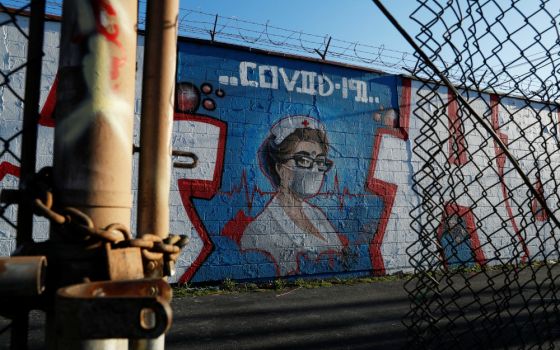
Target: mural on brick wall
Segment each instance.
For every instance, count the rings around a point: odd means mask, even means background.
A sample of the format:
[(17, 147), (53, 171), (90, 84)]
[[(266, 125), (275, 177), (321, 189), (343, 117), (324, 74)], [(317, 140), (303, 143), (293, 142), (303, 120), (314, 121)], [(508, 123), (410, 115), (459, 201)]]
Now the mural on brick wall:
[[(547, 218), (535, 199), (528, 208), (519, 208), (511, 196), (526, 197), (521, 181), (496, 143), (483, 141), (489, 136), (462, 119), (456, 100), (444, 86), (429, 104), (424, 101), (420, 82), (369, 71), (191, 40), (179, 40), (173, 149), (196, 154), (196, 168), (174, 167), (170, 200), (171, 232), (191, 236), (177, 264), (179, 274), (171, 281), (196, 282), (225, 279), (250, 279), (301, 276), (339, 276), (393, 273), (412, 269), (407, 251), (417, 239), (409, 226), (421, 224), (409, 215), (420, 201), (412, 186), (414, 176), (425, 163), (412, 152), (415, 139), (422, 136), (424, 119), (443, 108), (448, 116), (448, 122), (430, 126), (445, 143), (432, 164), (450, 169), (460, 166), (467, 177), (476, 175), (479, 181), (465, 181), (464, 195), (452, 202), (445, 195), (453, 185), (453, 171), (444, 172), (441, 178), (440, 216), (430, 223), (439, 247), (427, 247), (438, 254), (447, 267), (508, 263), (513, 256), (522, 260), (559, 257)], [(553, 172), (544, 164), (560, 164), (559, 139), (559, 127), (542, 129), (539, 125), (558, 125), (558, 112), (555, 106), (532, 104), (514, 98), (483, 94), (470, 103), (489, 122), (540, 192), (548, 194), (554, 190)], [(52, 164), (52, 132), (55, 125), (59, 23), (47, 21), (39, 130), (38, 166)], [(8, 89), (0, 89), (0, 137), (5, 140), (19, 133), (23, 107)], [(0, 40), (1, 69), (10, 69), (26, 58), (18, 43), (25, 39), (12, 27)], [(0, 154), (0, 189), (17, 187), (19, 142), (16, 137), (8, 150)], [(15, 247), (15, 228), (0, 218), (0, 255), (9, 255)], [(140, 109), (143, 40), (139, 37), (136, 114)], [(491, 169), (481, 157), (470, 159), (459, 150), (480, 149), (496, 162)], [(49, 227), (44, 219), (36, 219), (34, 239), (45, 240)], [(518, 213), (531, 212), (536, 225), (522, 231)], [(13, 205), (2, 212), (6, 218), (16, 219)], [(559, 208), (554, 196), (547, 196), (550, 208)], [(472, 204), (482, 194), (486, 204)], [(11, 77), (16, 82), (23, 81), (23, 73)], [(492, 240), (480, 233), (494, 231)], [(521, 134), (529, 140), (541, 140), (527, 145)], [(512, 114), (519, 126), (508, 122)], [(174, 162), (186, 162), (180, 155)], [(491, 184), (487, 190), (478, 184)]]
[[(422, 224), (409, 215), (420, 201), (412, 186), (414, 175), (425, 163), (412, 152), (413, 140), (421, 136), (423, 115), (444, 107), (448, 117), (447, 125), (439, 123), (433, 127), (447, 144), (440, 154), (435, 155), (438, 164), (451, 169), (461, 166), (465, 174), (477, 174), (481, 183), (500, 184), (483, 189), (476, 181), (470, 181), (463, 196), (452, 203), (445, 195), (452, 187), (454, 179), (446, 174), (441, 180), (443, 197), (435, 199), (441, 204), (435, 235), (441, 260), (450, 268), (490, 264), (504, 264), (514, 257), (524, 262), (539, 249), (545, 257), (556, 256), (548, 228), (541, 229), (539, 238), (530, 228), (522, 234), (515, 214), (526, 209), (516, 207), (508, 188), (520, 189), (521, 180), (496, 144), (483, 141), (489, 138), (483, 129), (474, 127), (460, 117), (457, 101), (447, 88), (441, 87), (432, 104), (419, 106), (422, 83), (407, 79), (347, 68), (194, 43), (183, 43), (179, 46), (177, 119), (180, 140), (186, 136), (192, 146), (187, 149), (205, 158), (198, 169), (177, 180), (186, 213), (193, 224), (191, 235), (196, 248), (180, 280), (194, 282), (227, 278), (248, 279), (284, 276), (383, 274), (411, 270), (407, 251), (416, 240), (410, 225)], [(519, 99), (483, 94), (469, 102), (479, 113), (485, 116), (525, 169), (539, 191), (545, 192), (553, 174), (534, 171), (527, 155), (530, 150), (517, 135), (524, 133), (531, 141), (543, 133), (549, 134), (539, 152), (546, 154), (543, 147), (557, 147), (558, 130), (539, 130), (537, 121), (558, 120), (558, 114), (552, 106), (532, 104), (539, 114), (532, 113)], [(484, 158), (467, 159), (466, 148), (480, 149), (495, 161), (494, 168), (487, 168)], [(524, 130), (513, 129), (505, 120), (505, 110), (523, 119)], [(545, 225), (545, 214), (534, 200), (530, 209), (538, 225)], [(480, 195), (486, 196), (487, 205), (473, 204)], [(542, 162), (559, 162), (558, 152), (549, 152), (553, 157)], [(479, 232), (493, 232), (492, 240)], [(512, 246), (510, 231), (516, 241)]]
[(371, 72), (194, 43), (180, 43), (178, 53), (178, 74), (176, 114), (177, 131), (174, 147), (196, 153), (199, 165), (177, 180), (186, 214), (193, 224), (193, 244), (199, 246), (199, 254), (182, 276), (182, 281), (270, 278), (281, 276), (351, 273), (355, 274), (384, 273), (385, 269), (379, 247), (383, 234), (378, 228), (384, 204), (379, 195), (385, 188), (371, 179), (374, 136), (377, 129), (397, 129), (399, 125), (399, 99), (403, 86), (401, 78)]

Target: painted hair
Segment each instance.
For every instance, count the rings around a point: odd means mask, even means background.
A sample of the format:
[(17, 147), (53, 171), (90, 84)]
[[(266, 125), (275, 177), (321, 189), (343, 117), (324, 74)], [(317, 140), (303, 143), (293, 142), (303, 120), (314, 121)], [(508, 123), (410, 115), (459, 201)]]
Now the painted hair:
[(318, 143), (324, 153), (326, 154), (328, 150), (328, 141), (325, 132), (319, 129), (303, 128), (296, 128), (293, 132), (286, 137), (284, 139), (279, 145), (275, 144), (276, 136), (271, 134), (263, 143), (259, 151), (259, 162), (265, 174), (270, 180), (272, 184), (275, 188), (278, 188), (280, 181), (280, 177), (276, 169), (276, 164), (285, 162), (287, 157), (294, 152), (299, 142), (305, 141)]

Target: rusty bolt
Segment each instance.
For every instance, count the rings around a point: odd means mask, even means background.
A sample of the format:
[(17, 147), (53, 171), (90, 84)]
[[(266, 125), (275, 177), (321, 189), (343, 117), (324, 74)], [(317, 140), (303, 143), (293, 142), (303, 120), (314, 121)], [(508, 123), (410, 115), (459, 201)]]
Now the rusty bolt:
[(157, 261), (153, 260), (152, 260), (148, 262), (146, 266), (148, 270), (152, 271), (156, 269), (158, 265)]
[(97, 297), (102, 297), (106, 296), (106, 294), (103, 288), (97, 288), (92, 292), (92, 296)]
[(158, 294), (158, 290), (157, 286), (151, 286), (149, 289), (149, 295), (152, 296), (156, 296)]

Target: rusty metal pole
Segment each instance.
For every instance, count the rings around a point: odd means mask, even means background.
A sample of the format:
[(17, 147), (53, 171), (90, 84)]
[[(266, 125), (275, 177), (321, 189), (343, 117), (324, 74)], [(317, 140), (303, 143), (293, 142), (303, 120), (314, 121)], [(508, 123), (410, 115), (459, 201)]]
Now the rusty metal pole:
[[(97, 227), (103, 228), (113, 223), (119, 223), (129, 227), (131, 215), (132, 136), (133, 132), (137, 31), (137, 0), (100, 0), (96, 1), (66, 0), (63, 5), (59, 69), (60, 77), (57, 94), (57, 125), (55, 131), (54, 158), (54, 190), (56, 207), (74, 207), (89, 215)], [(127, 349), (128, 343), (126, 339), (84, 341), (74, 345), (73, 349)]]
[(112, 223), (119, 223), (130, 226), (131, 200), (132, 144), (135, 86), (137, 2), (133, 0), (109, 0), (91, 1), (69, 0), (64, 2), (61, 36), (59, 72), (60, 76), (57, 94), (57, 125), (55, 131), (54, 170), (55, 200), (58, 207), (73, 206), (90, 216), (97, 227), (104, 227)]
[[(138, 233), (141, 235), (149, 233), (166, 238), (169, 232), (169, 200), (171, 157), (171, 137), (173, 121), (177, 39), (178, 0), (155, 1), (149, 0), (147, 6), (147, 24), (145, 41), (140, 145), (139, 184), (138, 207), (137, 215), (138, 225)], [(149, 266), (146, 274), (152, 277), (162, 277), (162, 268), (161, 264), (157, 266)]]
[[(149, 0), (147, 4), (147, 22), (145, 39), (140, 144), (139, 183), (137, 218), (138, 235), (151, 233), (165, 239), (169, 233), (169, 195), (171, 171), (171, 139), (173, 120), (176, 65), (178, 13), (179, 7), (178, 0)], [(164, 350), (165, 335), (153, 340), (138, 340), (133, 343), (134, 350)], [(163, 277), (163, 260), (158, 261), (151, 261), (145, 267), (145, 277)]]

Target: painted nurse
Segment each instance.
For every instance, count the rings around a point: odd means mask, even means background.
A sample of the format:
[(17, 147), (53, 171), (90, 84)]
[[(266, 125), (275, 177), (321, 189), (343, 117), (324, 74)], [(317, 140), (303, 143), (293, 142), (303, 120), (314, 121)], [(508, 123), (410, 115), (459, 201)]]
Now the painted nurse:
[(337, 254), (342, 250), (342, 244), (335, 229), (322, 210), (307, 201), (320, 191), (326, 174), (334, 164), (328, 157), (328, 142), (324, 126), (316, 119), (306, 116), (291, 116), (282, 119), (271, 127), (270, 133), (259, 150), (259, 160), (262, 170), (277, 191), (265, 207), (245, 229), (240, 243), (243, 250), (261, 251), (273, 259), (281, 275), (298, 273), (300, 258), (304, 255), (308, 258), (316, 258), (323, 254)]

